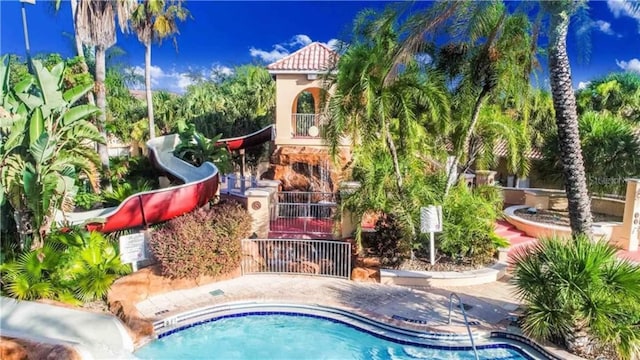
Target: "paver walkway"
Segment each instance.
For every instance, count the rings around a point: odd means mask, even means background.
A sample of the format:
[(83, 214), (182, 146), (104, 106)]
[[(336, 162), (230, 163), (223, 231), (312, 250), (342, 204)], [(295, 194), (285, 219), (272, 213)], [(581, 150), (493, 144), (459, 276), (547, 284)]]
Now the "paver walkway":
[[(249, 275), (238, 278), (206, 285), (191, 289), (175, 291), (151, 297), (137, 304), (137, 308), (144, 317), (154, 321), (186, 311), (202, 307), (232, 302), (252, 301), (265, 303), (316, 304), (348, 310), (364, 316), (396, 325), (401, 327), (461, 332), (464, 330), (462, 317), (459, 311), (453, 311), (453, 326), (446, 326), (450, 291), (458, 291), (464, 303), (471, 306), (468, 311), (469, 320), (480, 322), (473, 328), (479, 330), (493, 330), (506, 327), (509, 318), (518, 306), (518, 302), (505, 295), (495, 298), (495, 294), (509, 294), (508, 284), (498, 282), (482, 286), (483, 292), (488, 298), (478, 297), (465, 289), (461, 290), (441, 288), (415, 289), (393, 285), (385, 285), (374, 283), (362, 283), (337, 279), (306, 276), (260, 275)], [(427, 321), (427, 325), (416, 325), (415, 322), (394, 319), (394, 317), (415, 320)]]

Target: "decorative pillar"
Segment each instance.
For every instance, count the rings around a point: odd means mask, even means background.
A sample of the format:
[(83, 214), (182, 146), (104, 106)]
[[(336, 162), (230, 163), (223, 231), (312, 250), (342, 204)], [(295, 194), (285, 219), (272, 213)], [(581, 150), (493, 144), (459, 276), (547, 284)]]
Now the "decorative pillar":
[[(339, 204), (340, 209), (341, 213), (341, 222), (340, 231), (337, 235), (342, 239), (345, 239), (353, 236), (357, 223), (357, 219), (354, 219), (353, 214), (348, 210), (341, 205), (343, 204)], [(339, 189), (341, 197), (342, 198), (356, 191), (360, 186), (360, 182), (350, 181), (340, 183), (340, 189)]]
[(272, 209), (273, 213), (269, 215), (276, 219), (279, 215), (279, 209), (278, 202), (279, 200), (277, 194), (280, 188), (281, 184), (281, 180), (258, 180), (257, 183), (258, 188), (262, 190), (268, 191), (270, 195), (269, 202), (270, 200), (270, 206), (273, 205)]
[(474, 180), (476, 176), (477, 175), (471, 174), (465, 174), (467, 173), (463, 174), (463, 175), (465, 183), (469, 189), (474, 187)]
[(247, 202), (247, 210), (252, 217), (253, 221), (252, 220), (251, 232), (256, 234), (258, 238), (268, 238), (269, 233), (270, 219), (269, 209), (271, 193), (265, 189), (251, 188), (246, 191), (245, 195)]
[(627, 179), (627, 186), (623, 219), (623, 223), (620, 232), (614, 232), (615, 240), (619, 246), (628, 251), (637, 251), (640, 239), (640, 179)]
[(488, 185), (492, 185), (491, 186), (495, 184), (495, 177), (497, 173), (496, 171), (484, 170), (477, 170), (476, 173), (476, 186)]

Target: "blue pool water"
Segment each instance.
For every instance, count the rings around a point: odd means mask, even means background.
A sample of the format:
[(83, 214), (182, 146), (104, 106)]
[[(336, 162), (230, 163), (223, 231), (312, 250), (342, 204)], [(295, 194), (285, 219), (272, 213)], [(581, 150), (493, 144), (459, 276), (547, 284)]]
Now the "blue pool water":
[[(364, 359), (445, 359), (450, 360), (475, 359), (473, 351), (436, 349), (421, 346), (405, 345), (377, 337), (344, 324), (315, 317), (271, 314), (269, 315), (249, 315), (237, 317), (224, 318), (186, 329), (161, 338), (137, 351), (134, 355), (141, 359), (195, 359), (199, 358), (216, 359)], [(478, 349), (481, 359), (524, 360), (529, 358), (515, 349), (506, 347)]]

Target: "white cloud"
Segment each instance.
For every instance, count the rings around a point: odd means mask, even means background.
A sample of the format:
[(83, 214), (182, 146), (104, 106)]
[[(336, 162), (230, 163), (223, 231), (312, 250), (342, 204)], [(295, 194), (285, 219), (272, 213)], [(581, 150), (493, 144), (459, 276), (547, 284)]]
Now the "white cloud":
[(608, 22), (601, 20), (599, 20), (594, 23), (594, 27), (595, 27), (600, 31), (608, 35), (615, 35), (615, 33), (611, 28), (611, 24)]
[(421, 64), (427, 65), (431, 63), (433, 60), (431, 56), (429, 54), (425, 53), (419, 53), (421, 54), (416, 54), (416, 61)]
[[(277, 43), (272, 46), (273, 49), (269, 51), (253, 47), (249, 48), (250, 55), (253, 57), (259, 58), (264, 61), (270, 63), (278, 60), (288, 55), (297, 50), (314, 42), (308, 35), (302, 34), (294, 35), (288, 42)], [(333, 50), (338, 50), (343, 43), (337, 39), (331, 39), (325, 43), (323, 43)]]
[(590, 81), (582, 82), (582, 81), (578, 83), (578, 89), (583, 89), (587, 87), (591, 82)]
[(294, 46), (298, 45), (305, 46), (311, 43), (312, 43), (312, 41), (310, 37), (306, 35), (302, 34), (299, 34), (294, 36), (292, 40), (289, 44), (290, 46)]
[(235, 72), (234, 71), (232, 68), (218, 64), (211, 66), (211, 71), (212, 73), (216, 73), (227, 76), (231, 75)]
[(339, 50), (343, 43), (341, 40), (335, 39), (330, 39), (326, 44), (328, 47), (334, 50)]
[(273, 62), (278, 60), (288, 55), (289, 55), (289, 51), (288, 51), (279, 45), (275, 45), (273, 50), (269, 51), (262, 50), (252, 47), (250, 49), (250, 55), (253, 57), (257, 57), (267, 62)]
[[(152, 65), (150, 68), (151, 80), (151, 85), (154, 90), (164, 90), (176, 93), (183, 93), (189, 85), (193, 84), (193, 80), (189, 76), (188, 72), (179, 72), (174, 69), (167, 71), (156, 65)], [(135, 66), (132, 70), (135, 75), (144, 76), (145, 70), (143, 66)], [(144, 84), (134, 86), (134, 88), (140, 89), (144, 89)]]
[(636, 58), (634, 58), (628, 61), (620, 61), (616, 60), (616, 64), (622, 69), (627, 71), (640, 73), (640, 59)]
[(631, 17), (637, 21), (640, 27), (640, 10), (634, 7), (631, 1), (625, 0), (607, 0), (607, 4), (609, 9), (613, 15), (617, 18), (623, 16)]
[(209, 73), (209, 78), (214, 81), (220, 81), (224, 79), (224, 78), (234, 74), (234, 69), (233, 69), (229, 67), (218, 64), (216, 64), (211, 67), (210, 75)]

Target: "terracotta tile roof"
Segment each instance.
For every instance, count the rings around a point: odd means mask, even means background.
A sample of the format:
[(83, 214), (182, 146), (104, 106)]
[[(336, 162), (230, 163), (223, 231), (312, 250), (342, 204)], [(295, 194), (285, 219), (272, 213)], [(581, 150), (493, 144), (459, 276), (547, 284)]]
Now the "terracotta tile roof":
[[(494, 147), (494, 153), (496, 157), (507, 157), (508, 153), (508, 146), (507, 142), (503, 140), (499, 140)], [(530, 159), (539, 160), (543, 158), (542, 152), (538, 149), (532, 148), (525, 153), (525, 156)], [(448, 152), (453, 152), (453, 147), (451, 143), (447, 142), (445, 147)]]
[(334, 65), (338, 58), (338, 54), (327, 46), (318, 42), (314, 42), (301, 49), (275, 62), (268, 65), (267, 68), (269, 71), (280, 72), (285, 72), (289, 71), (296, 72), (308, 71), (312, 73), (315, 72), (325, 72), (331, 68)]
[[(500, 157), (507, 157), (508, 153), (508, 146), (507, 142), (503, 140), (499, 140), (494, 147), (494, 152), (495, 156)], [(526, 158), (533, 160), (541, 160), (543, 157), (541, 150), (533, 147), (524, 154)]]

